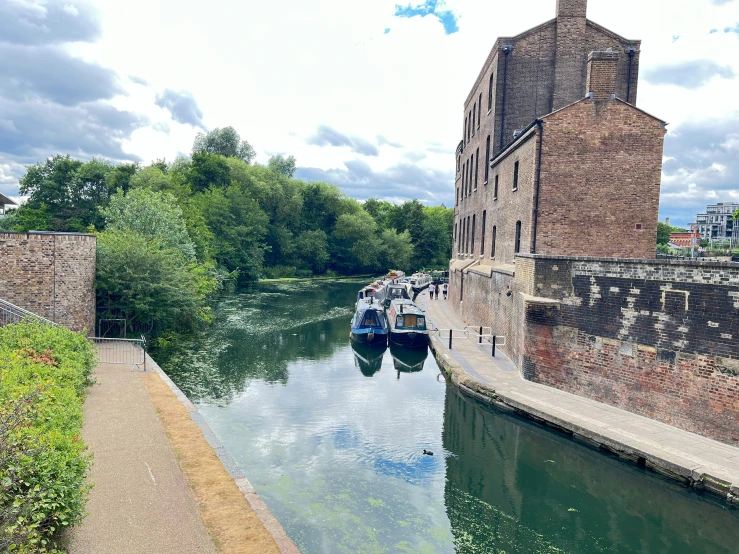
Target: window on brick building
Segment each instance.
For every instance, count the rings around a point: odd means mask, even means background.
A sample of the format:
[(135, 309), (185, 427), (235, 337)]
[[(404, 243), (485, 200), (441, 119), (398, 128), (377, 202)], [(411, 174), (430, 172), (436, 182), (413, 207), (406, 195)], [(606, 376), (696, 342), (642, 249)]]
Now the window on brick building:
[(471, 244), (471, 248), (470, 252), (474, 255), (475, 249), (475, 245), (476, 223), (476, 215), (472, 215), (472, 223)]
[(458, 205), (459, 203), (459, 199), (460, 191), (459, 187), (457, 187), (456, 192), (456, 200), (455, 205)]
[(471, 124), (472, 127), (471, 134), (473, 137), (475, 134), (475, 121), (477, 113), (477, 106), (476, 102), (473, 106)]
[(497, 200), (498, 196), (498, 191), (499, 177), (496, 173), (494, 181), (494, 200)]
[(459, 238), (458, 251), (460, 253), (464, 251), (464, 244), (466, 229), (466, 220), (462, 217), (461, 224), (461, 230)]
[(491, 74), (489, 80), (488, 102), (488, 112), (490, 112), (492, 108), (493, 95), (494, 75), (495, 74)]
[(468, 195), (471, 194), (472, 188), (472, 169), (474, 165), (474, 160), (475, 158), (474, 153), (470, 158), (469, 166), (468, 187)]
[(514, 253), (517, 253), (516, 254), (520, 252), (521, 230), (521, 222), (520, 220), (516, 222), (515, 244)]
[(467, 141), (469, 142), (471, 136), (471, 132), (473, 124), (472, 115), (472, 111), (468, 112), (468, 116), (467, 137)]
[(478, 130), (480, 126), (480, 118), (482, 110), (482, 95), (483, 94), (479, 93), (478, 101), (479, 111), (478, 109), (477, 125)]
[(497, 227), (494, 225), (492, 229), (492, 238), (491, 253), (491, 257), (494, 258), (496, 253), (496, 243)]
[(464, 123), (463, 140), (463, 145), (466, 144), (467, 140), (467, 134), (468, 120), (466, 116), (465, 117)]
[(486, 232), (486, 211), (484, 210), (482, 214), (481, 240), (481, 255), (484, 255), (485, 242)]
[(479, 146), (476, 150), (475, 159), (475, 170), (474, 181), (474, 188), (476, 191), (478, 186), (479, 162)]
[(519, 163), (517, 160), (514, 165), (513, 185), (512, 190), (515, 191), (518, 189), (518, 183), (519, 167)]
[(471, 230), (470, 221), (470, 216), (468, 216), (467, 219), (467, 223), (466, 252), (469, 253), (470, 251), (469, 247), (470, 237), (470, 228)]
[(461, 171), (460, 170), (461, 156), (459, 155), (457, 155), (457, 172)]
[(636, 230), (641, 230), (642, 228), (642, 224), (638, 223), (635, 226)]
[(455, 222), (454, 229), (453, 240), (453, 244), (455, 245), (455, 249), (456, 251), (457, 239), (457, 222)]
[(486, 140), (486, 144), (485, 167), (485, 176), (484, 183), (487, 184), (489, 176), (490, 160), (490, 139), (492, 138), (488, 135)]

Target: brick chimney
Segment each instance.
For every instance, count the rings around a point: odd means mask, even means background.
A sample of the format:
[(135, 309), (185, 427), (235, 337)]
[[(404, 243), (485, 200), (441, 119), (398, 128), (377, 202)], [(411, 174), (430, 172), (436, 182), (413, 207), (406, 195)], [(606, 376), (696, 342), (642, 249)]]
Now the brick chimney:
[(605, 51), (594, 51), (589, 54), (587, 63), (586, 94), (590, 94), (594, 100), (601, 100), (610, 99), (615, 96), (616, 88), (617, 67), (620, 53), (609, 50)]
[(553, 109), (555, 110), (578, 100), (582, 97), (582, 84), (585, 76), (583, 54), (586, 50), (586, 16), (587, 0), (557, 0), (556, 11), (555, 68), (553, 98)]
[(575, 17), (586, 18), (587, 0), (557, 0), (556, 7), (556, 14), (557, 18), (564, 17)]

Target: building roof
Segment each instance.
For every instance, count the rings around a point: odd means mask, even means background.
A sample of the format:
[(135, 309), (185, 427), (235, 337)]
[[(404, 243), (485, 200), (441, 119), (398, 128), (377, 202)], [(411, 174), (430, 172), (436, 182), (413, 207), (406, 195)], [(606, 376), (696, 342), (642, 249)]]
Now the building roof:
[(0, 205), (18, 205), (12, 199), (0, 193)]

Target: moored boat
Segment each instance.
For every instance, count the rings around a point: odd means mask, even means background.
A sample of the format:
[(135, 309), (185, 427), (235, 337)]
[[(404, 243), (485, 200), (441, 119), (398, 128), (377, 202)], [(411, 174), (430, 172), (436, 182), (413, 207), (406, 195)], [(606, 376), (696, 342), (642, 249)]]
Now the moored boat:
[(414, 292), (418, 293), (427, 287), (428, 287), (431, 282), (431, 276), (427, 274), (423, 273), (414, 273), (410, 278), (409, 282)]
[(362, 288), (358, 293), (356, 307), (358, 307), (360, 301), (371, 298), (383, 305), (386, 295), (386, 285), (382, 282), (376, 281)]
[(351, 332), (350, 336), (353, 341), (361, 344), (383, 346), (387, 345), (387, 339), (389, 330), (382, 303), (371, 297), (358, 300), (356, 311), (351, 323)]
[(394, 283), (386, 286), (385, 300), (384, 303), (386, 308), (388, 308), (391, 301), (395, 299), (404, 299), (411, 300), (411, 296), (413, 292), (410, 283)]
[(412, 301), (405, 299), (391, 300), (387, 313), (387, 317), (389, 330), (389, 339), (391, 343), (410, 348), (425, 348), (429, 342), (429, 334), (426, 324), (426, 317), (423, 311), (415, 305)]

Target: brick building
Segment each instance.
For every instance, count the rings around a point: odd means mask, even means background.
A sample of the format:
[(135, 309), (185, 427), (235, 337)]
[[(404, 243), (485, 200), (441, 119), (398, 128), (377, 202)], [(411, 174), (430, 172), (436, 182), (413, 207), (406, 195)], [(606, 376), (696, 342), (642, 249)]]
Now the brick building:
[(695, 246), (699, 246), (700, 238), (700, 234), (696, 231), (692, 231), (688, 232), (681, 232), (671, 233), (669, 241), (672, 244), (681, 248), (689, 248)]

